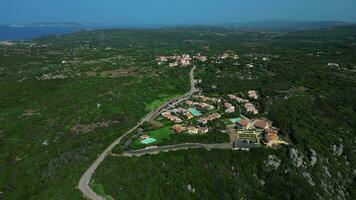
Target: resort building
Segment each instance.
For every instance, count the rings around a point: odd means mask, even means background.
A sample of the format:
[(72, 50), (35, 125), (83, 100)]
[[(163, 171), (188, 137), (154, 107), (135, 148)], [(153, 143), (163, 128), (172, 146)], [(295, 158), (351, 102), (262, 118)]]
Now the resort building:
[(190, 112), (187, 112), (184, 114), (185, 116), (188, 120), (194, 118), (194, 114), (193, 116)]
[(264, 139), (267, 143), (274, 142), (277, 140), (278, 140), (278, 131), (277, 129), (267, 128), (265, 131)]
[(176, 124), (172, 126), (172, 130), (177, 133), (180, 133), (185, 131), (186, 129), (187, 128), (183, 126), (178, 124)]
[(193, 126), (189, 126), (188, 128), (187, 126), (187, 132), (191, 134), (198, 134), (199, 133), (199, 129)]
[(218, 113), (214, 113), (210, 114), (208, 117), (207, 115), (207, 120), (210, 121), (221, 118), (221, 115)]
[(200, 54), (197, 54), (197, 55), (193, 57), (193, 58), (198, 60), (202, 62), (206, 62), (207, 60), (207, 56), (204, 56)]
[(246, 119), (241, 119), (240, 122), (237, 123), (237, 126), (242, 129), (247, 130), (252, 129), (253, 127), (253, 126), (250, 120)]
[(191, 106), (195, 104), (193, 101), (188, 100), (184, 102), (189, 106)]
[(235, 107), (231, 104), (227, 102), (224, 103), (225, 110), (226, 108), (225, 112), (227, 113), (231, 113), (235, 112)]
[(206, 103), (201, 103), (197, 104), (199, 105), (199, 107), (206, 109), (204, 108), (209, 109), (214, 109), (214, 106)]
[(254, 123), (254, 127), (260, 129), (267, 129), (271, 126), (271, 122), (265, 120), (259, 119), (257, 119)]
[(258, 114), (258, 111), (252, 103), (248, 102), (247, 101), (244, 106), (247, 112), (250, 112), (254, 114)]
[(203, 95), (196, 95), (192, 97), (195, 98), (199, 98), (200, 100), (204, 102), (209, 101), (213, 103), (217, 103), (221, 102), (221, 99), (220, 99), (213, 97), (207, 97)]
[(140, 138), (140, 140), (144, 140), (150, 138), (148, 135), (141, 135)]
[(253, 99), (258, 99), (258, 95), (256, 91), (252, 90), (248, 91), (248, 96)]
[(248, 100), (238, 97), (235, 95), (229, 94), (228, 97), (233, 100), (235, 100), (239, 103), (243, 103), (248, 102)]
[(200, 127), (198, 128), (199, 130), (199, 134), (204, 134), (208, 133), (209, 129), (208, 127)]
[(204, 125), (208, 123), (208, 119), (203, 117), (199, 119), (198, 122)]
[(179, 117), (172, 115), (170, 111), (165, 111), (167, 112), (162, 113), (162, 116), (171, 121), (175, 123), (179, 123), (183, 122)]

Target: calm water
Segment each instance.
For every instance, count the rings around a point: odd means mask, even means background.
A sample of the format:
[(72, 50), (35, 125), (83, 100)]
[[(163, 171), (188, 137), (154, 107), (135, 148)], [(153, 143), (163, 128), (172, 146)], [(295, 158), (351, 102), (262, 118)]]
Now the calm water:
[(39, 37), (51, 35), (59, 35), (63, 34), (72, 33), (76, 31), (82, 30), (84, 28), (74, 27), (18, 27), (0, 26), (0, 41), (5, 40), (24, 40), (33, 39)]

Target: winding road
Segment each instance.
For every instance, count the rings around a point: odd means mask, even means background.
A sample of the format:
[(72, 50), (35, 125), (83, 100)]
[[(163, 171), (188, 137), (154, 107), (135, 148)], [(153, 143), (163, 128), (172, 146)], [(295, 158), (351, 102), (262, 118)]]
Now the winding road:
[(220, 143), (212, 144), (192, 143), (181, 143), (183, 144), (178, 144), (166, 146), (161, 146), (136, 150), (132, 150), (126, 151), (122, 154), (111, 154), (114, 156), (125, 156), (123, 157), (141, 156), (149, 154), (156, 154), (160, 152), (164, 152), (181, 150), (194, 149), (202, 148), (207, 149), (232, 149), (232, 144), (230, 143)]
[(103, 200), (103, 198), (101, 197), (92, 190), (89, 185), (91, 178), (93, 174), (97, 168), (102, 162), (111, 152), (114, 147), (119, 144), (123, 138), (135, 130), (144, 123), (153, 119), (159, 115), (159, 114), (168, 109), (187, 99), (196, 92), (198, 91), (195, 85), (196, 82), (194, 78), (194, 70), (197, 68), (194, 66), (190, 72), (190, 81), (191, 87), (190, 91), (183, 95), (167, 102), (155, 110), (146, 115), (137, 125), (118, 138), (103, 151), (82, 176), (78, 184), (78, 188), (83, 194), (87, 199), (96, 200)]

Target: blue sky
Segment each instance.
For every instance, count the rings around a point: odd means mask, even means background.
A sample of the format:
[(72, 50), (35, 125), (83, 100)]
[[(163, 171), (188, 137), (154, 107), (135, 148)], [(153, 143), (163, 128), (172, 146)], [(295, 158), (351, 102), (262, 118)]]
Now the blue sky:
[(308, 20), (306, 21), (326, 20), (349, 21), (356, 22), (356, 0), (150, 0), (46, 0), (0, 0), (0, 24), (40, 22), (68, 22), (91, 23), (143, 24), (208, 24), (242, 22), (280, 19), (293, 20)]

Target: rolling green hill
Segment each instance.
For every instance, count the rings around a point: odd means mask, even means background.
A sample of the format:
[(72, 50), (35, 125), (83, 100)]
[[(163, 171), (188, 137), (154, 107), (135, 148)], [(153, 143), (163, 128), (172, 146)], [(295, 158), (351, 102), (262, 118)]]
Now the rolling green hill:
[[(115, 199), (356, 199), (355, 175), (356, 158), (355, 154), (356, 44), (356, 30), (353, 26), (318, 30), (290, 32), (248, 31), (210, 27), (168, 28), (145, 30), (111, 30), (85, 31), (64, 36), (48, 37), (26, 42), (17, 42), (10, 47), (0, 45), (0, 199), (82, 199), (81, 194), (76, 188), (79, 178), (100, 153), (115, 139), (135, 125), (149, 111), (149, 107), (165, 97), (182, 94), (189, 90), (189, 68), (171, 68), (157, 65), (155, 59), (158, 55), (191, 54), (202, 53), (211, 59), (231, 49), (241, 57), (238, 61), (227, 59), (222, 62), (197, 63), (196, 77), (203, 81), (198, 85), (206, 95), (221, 95), (244, 92), (253, 89), (258, 91), (261, 97), (259, 104), (260, 116), (271, 119), (283, 135), (290, 139), (292, 145), (275, 150), (261, 148), (249, 152), (192, 150), (165, 153), (135, 158), (125, 158), (109, 157), (98, 169), (93, 177), (96, 189)], [(292, 159), (290, 148), (296, 149), (297, 156)], [(314, 165), (310, 164), (313, 156), (318, 160)], [(299, 167), (298, 158), (303, 161)], [(253, 64), (252, 69), (245, 64)]]

